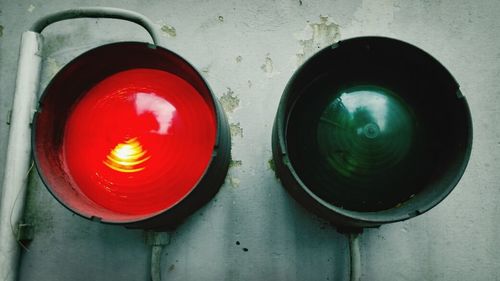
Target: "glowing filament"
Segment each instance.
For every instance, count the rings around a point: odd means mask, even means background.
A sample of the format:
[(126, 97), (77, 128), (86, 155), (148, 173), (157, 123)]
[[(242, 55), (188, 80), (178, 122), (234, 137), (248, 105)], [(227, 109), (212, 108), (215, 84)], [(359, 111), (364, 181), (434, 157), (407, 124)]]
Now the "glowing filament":
[(142, 171), (146, 168), (139, 165), (148, 160), (150, 156), (145, 157), (147, 152), (135, 137), (122, 143), (117, 144), (114, 149), (112, 149), (103, 162), (105, 165), (114, 170), (121, 172), (129, 173)]

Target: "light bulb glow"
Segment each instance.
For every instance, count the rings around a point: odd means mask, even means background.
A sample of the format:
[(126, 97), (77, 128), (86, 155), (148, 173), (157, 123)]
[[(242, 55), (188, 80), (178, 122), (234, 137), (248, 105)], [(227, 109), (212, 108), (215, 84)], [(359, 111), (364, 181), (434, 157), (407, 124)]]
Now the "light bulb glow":
[(103, 163), (110, 168), (116, 171), (127, 173), (132, 173), (141, 171), (145, 169), (145, 166), (139, 166), (148, 160), (152, 156), (146, 156), (147, 151), (143, 149), (142, 145), (140, 143), (137, 138), (133, 138), (121, 143), (117, 144), (115, 148), (110, 151)]

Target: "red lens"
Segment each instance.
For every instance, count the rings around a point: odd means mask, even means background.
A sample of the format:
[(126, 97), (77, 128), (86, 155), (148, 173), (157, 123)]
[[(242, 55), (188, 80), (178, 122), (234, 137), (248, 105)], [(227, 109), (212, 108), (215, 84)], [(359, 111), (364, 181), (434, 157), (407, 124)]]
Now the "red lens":
[(214, 110), (190, 84), (181, 78), (169, 72), (153, 69), (139, 68), (116, 73), (100, 82), (88, 91), (72, 110), (65, 127), (63, 142), (63, 156), (68, 172), (74, 184), (92, 201), (105, 208), (122, 214), (139, 215), (151, 214), (163, 211), (181, 201), (196, 185), (209, 165), (216, 138), (216, 123)]

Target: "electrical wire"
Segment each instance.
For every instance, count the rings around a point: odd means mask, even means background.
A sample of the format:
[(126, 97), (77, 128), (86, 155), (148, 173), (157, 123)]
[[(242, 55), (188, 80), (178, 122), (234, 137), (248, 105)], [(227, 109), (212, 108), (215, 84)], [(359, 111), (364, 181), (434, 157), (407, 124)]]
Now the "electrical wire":
[[(18, 229), (17, 231), (14, 227), (14, 224), (12, 220), (13, 212), (14, 208), (18, 201), (20, 195), (23, 190), (19, 190), (13, 203), (10, 214), (9, 219), (10, 224), (11, 228), (12, 234), (16, 239), (17, 242), (24, 250), (29, 251), (27, 247), (20, 242), (18, 238)], [(27, 172), (25, 180), (28, 181), (29, 176), (31, 171), (34, 166), (34, 161), (32, 161), (30, 167)], [(26, 188), (26, 185), (24, 185), (24, 188)]]
[(347, 235), (349, 239), (350, 262), (350, 281), (360, 281), (361, 273), (361, 262), (360, 251), (359, 238), (360, 234), (358, 233), (349, 233)]
[(161, 257), (163, 249), (163, 246), (155, 245), (153, 247), (152, 245), (151, 258), (151, 281), (161, 281)]
[(161, 281), (161, 258), (164, 247), (170, 243), (170, 234), (167, 232), (156, 232), (150, 231), (146, 233), (146, 240), (147, 244), (151, 245), (151, 273), (150, 271), (151, 277), (151, 281)]

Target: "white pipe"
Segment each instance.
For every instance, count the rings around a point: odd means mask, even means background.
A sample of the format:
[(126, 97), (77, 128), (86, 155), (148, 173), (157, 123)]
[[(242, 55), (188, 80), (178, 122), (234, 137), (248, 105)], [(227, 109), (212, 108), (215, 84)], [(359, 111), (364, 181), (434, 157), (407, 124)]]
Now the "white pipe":
[(136, 12), (118, 8), (106, 7), (81, 7), (60, 11), (41, 18), (34, 23), (30, 30), (36, 32), (41, 33), (45, 27), (53, 23), (64, 20), (79, 18), (109, 18), (120, 19), (136, 23), (146, 29), (151, 36), (154, 44), (158, 45), (160, 41), (160, 37), (157, 29), (153, 23), (145, 16)]
[(31, 130), (30, 126), (35, 108), (35, 103), (38, 91), (42, 57), (42, 37), (38, 32), (26, 31), (22, 35), (13, 105), (12, 109), (10, 127), (0, 205), (0, 281), (12, 281), (16, 280), (18, 262), (20, 249), (17, 240), (17, 227), (22, 218), (26, 193), (27, 175), (31, 159)]

